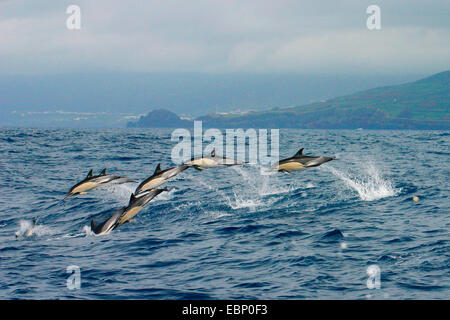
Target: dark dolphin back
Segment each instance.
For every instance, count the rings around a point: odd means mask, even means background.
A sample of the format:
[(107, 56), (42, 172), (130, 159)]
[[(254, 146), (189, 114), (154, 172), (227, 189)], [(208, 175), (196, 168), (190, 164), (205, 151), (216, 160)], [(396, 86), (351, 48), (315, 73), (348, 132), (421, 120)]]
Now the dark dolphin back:
[(130, 200), (128, 206), (128, 208), (139, 206), (143, 206), (145, 205), (162, 192), (164, 191), (168, 191), (167, 187), (160, 189), (153, 189), (137, 197), (134, 193), (130, 196)]
[[(157, 176), (164, 172), (161, 169), (160, 163), (159, 162), (153, 174), (149, 177), (140, 183), (136, 189), (135, 190), (135, 194), (138, 194), (141, 190), (142, 187)], [(131, 199), (130, 200), (131, 202)]]
[(298, 162), (304, 164), (305, 164), (312, 160), (320, 158), (320, 156), (308, 156), (303, 154), (303, 152), (304, 148), (301, 148), (296, 154), (291, 157), (284, 159), (279, 161), (279, 164), (281, 164), (289, 162)]
[(91, 221), (91, 230), (96, 234), (106, 231), (110, 229), (112, 230), (115, 226), (116, 223), (121, 216), (122, 214), (125, 210), (125, 208), (120, 209), (114, 213), (107, 219), (100, 224), (99, 225), (95, 225), (95, 223), (93, 219)]

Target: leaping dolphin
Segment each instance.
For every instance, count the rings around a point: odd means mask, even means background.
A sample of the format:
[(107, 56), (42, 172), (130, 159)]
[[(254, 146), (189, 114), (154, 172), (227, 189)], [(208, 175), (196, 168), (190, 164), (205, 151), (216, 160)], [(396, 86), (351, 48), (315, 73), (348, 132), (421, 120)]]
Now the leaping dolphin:
[(103, 169), (99, 175), (93, 177), (93, 171), (91, 169), (85, 179), (75, 185), (71, 188), (66, 196), (63, 200), (78, 194), (84, 194), (88, 191), (107, 184), (112, 182), (116, 184), (134, 182), (134, 181), (128, 178), (112, 175), (106, 174), (106, 169)]
[(34, 233), (34, 228), (36, 225), (37, 221), (37, 217), (35, 217), (30, 224), (26, 230), (21, 234), (20, 235), (19, 231), (15, 233), (16, 238), (19, 238), (20, 236), (27, 237), (31, 237)]
[(153, 189), (147, 192), (143, 192), (137, 196), (133, 194), (131, 195), (130, 200), (128, 206), (120, 209), (113, 213), (111, 217), (107, 219), (102, 223), (98, 225), (95, 224), (94, 220), (91, 220), (91, 229), (95, 235), (102, 235), (109, 234), (113, 230), (117, 228), (121, 225), (129, 221), (142, 210), (147, 203), (148, 203), (159, 194), (164, 191), (168, 191), (167, 187), (162, 189)]
[(95, 225), (95, 223), (93, 219), (91, 221), (91, 228), (92, 232), (96, 235), (103, 235), (108, 234), (114, 229), (116, 225), (118, 220), (126, 208), (122, 208), (117, 211), (109, 218), (107, 219), (102, 223), (98, 225)]
[(135, 191), (135, 195), (136, 195), (147, 190), (153, 189), (161, 185), (181, 172), (187, 169), (189, 166), (184, 164), (164, 170), (161, 170), (160, 164), (158, 164), (154, 172), (154, 174), (145, 180), (137, 187)]
[(185, 164), (189, 166), (191, 166), (198, 170), (202, 170), (206, 168), (218, 167), (223, 166), (231, 166), (244, 164), (236, 160), (223, 157), (216, 155), (215, 150), (216, 149), (214, 149), (209, 156), (206, 156), (197, 158), (193, 158)]
[(120, 217), (115, 227), (116, 228), (123, 224), (128, 222), (142, 210), (146, 204), (147, 204), (156, 197), (156, 196), (165, 191), (168, 191), (167, 187), (160, 189), (153, 189), (147, 192), (144, 192), (137, 195), (133, 194), (131, 195), (129, 203), (125, 210)]
[(317, 156), (307, 156), (303, 155), (304, 148), (302, 148), (292, 157), (281, 160), (276, 164), (272, 168), (281, 172), (290, 173), (293, 171), (304, 170), (312, 167), (316, 167), (322, 164), (332, 160), (337, 159), (335, 157)]

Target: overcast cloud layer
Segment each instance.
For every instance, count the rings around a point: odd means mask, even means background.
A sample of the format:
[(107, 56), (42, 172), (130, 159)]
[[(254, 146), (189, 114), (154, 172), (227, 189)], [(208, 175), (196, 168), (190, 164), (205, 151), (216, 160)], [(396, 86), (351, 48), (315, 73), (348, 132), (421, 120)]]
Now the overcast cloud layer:
[[(88, 1), (0, 0), (0, 74), (34, 74), (113, 71), (164, 72), (197, 72), (220, 73), (234, 72), (255, 73), (287, 72), (331, 74), (335, 73), (358, 74), (433, 73), (449, 69), (450, 43), (449, 28), (450, 4), (448, 0), (427, 2), (423, 1), (251, 1), (184, 1), (114, 1), (110, 0)], [(371, 31), (366, 28), (366, 9), (371, 3), (381, 7), (381, 30)], [(66, 9), (71, 3), (81, 7), (81, 30), (70, 31), (66, 27)]]

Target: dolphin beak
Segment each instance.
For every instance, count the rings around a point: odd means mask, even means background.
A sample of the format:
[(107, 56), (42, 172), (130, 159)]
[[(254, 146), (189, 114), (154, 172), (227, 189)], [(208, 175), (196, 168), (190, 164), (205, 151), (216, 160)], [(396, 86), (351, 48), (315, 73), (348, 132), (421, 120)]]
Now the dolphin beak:
[(68, 194), (67, 194), (63, 200), (64, 201), (70, 197), (74, 195), (70, 193)]

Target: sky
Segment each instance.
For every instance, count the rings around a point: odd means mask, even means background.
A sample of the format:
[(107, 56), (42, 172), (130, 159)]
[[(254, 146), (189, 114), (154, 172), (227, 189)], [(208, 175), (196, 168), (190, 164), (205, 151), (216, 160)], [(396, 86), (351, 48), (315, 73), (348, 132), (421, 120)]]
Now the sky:
[[(407, 0), (386, 1), (374, 0), (270, 1), (264, 0), (250, 1), (234, 0), (220, 1), (210, 0), (200, 1), (172, 0), (158, 1), (75, 0), (65, 1), (43, 0), (0, 0), (0, 75), (32, 75), (105, 72), (193, 72), (213, 74), (243, 73), (352, 74), (430, 74), (450, 69), (450, 2), (446, 0), (425, 1)], [(69, 15), (65, 12), (69, 5), (78, 5), (81, 10), (81, 30), (70, 30), (65, 26)], [(368, 30), (366, 23), (368, 16), (366, 10), (369, 5), (379, 5), (381, 12), (381, 30)]]

